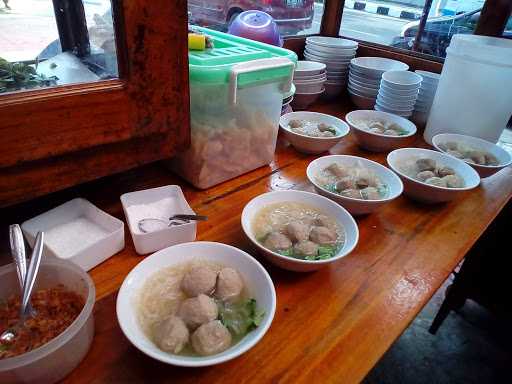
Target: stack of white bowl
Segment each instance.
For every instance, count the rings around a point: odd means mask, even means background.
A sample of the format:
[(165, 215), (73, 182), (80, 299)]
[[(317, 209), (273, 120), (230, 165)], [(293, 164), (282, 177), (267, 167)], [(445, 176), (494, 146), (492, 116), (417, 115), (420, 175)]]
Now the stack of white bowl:
[(293, 83), (295, 87), (295, 94), (291, 103), (292, 107), (296, 110), (305, 109), (312, 103), (317, 100), (320, 95), (325, 91), (324, 84), (327, 78), (326, 73), (326, 65), (322, 63), (307, 61), (298, 61), (294, 73)]
[(350, 96), (354, 104), (361, 109), (373, 109), (376, 101), (379, 90), (381, 78), (384, 72), (395, 70), (408, 70), (408, 65), (399, 61), (380, 57), (358, 57), (352, 59), (350, 63), (348, 90)]
[(376, 110), (390, 113), (407, 118), (411, 117), (415, 106), (422, 80), (422, 76), (410, 71), (402, 70), (404, 71), (388, 71), (383, 74), (382, 77), (375, 107)]
[(412, 118), (417, 124), (422, 125), (426, 123), (432, 105), (439, 81), (440, 75), (436, 73), (426, 71), (416, 70), (416, 73), (422, 76), (423, 80), (419, 91)]
[(306, 60), (320, 62), (326, 64), (326, 70), (327, 80), (325, 84), (325, 96), (335, 96), (341, 94), (345, 87), (347, 82), (349, 64), (351, 59), (355, 57), (358, 46), (357, 42), (350, 40), (339, 38), (319, 36), (314, 36), (306, 38), (306, 45), (304, 53)]

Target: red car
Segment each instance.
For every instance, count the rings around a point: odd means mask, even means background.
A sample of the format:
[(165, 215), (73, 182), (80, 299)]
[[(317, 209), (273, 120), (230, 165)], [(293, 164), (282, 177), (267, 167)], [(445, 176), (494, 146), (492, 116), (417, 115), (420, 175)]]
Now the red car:
[(296, 34), (297, 32), (311, 27), (314, 11), (314, 0), (206, 0), (188, 0), (188, 10), (191, 23), (203, 26), (226, 28), (241, 12), (249, 10), (259, 10), (270, 14), (278, 25), (282, 35)]

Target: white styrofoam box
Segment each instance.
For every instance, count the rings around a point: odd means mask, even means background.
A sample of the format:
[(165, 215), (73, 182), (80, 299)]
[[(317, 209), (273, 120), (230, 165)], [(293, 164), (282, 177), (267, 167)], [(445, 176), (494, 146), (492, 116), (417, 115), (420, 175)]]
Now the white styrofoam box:
[(123, 249), (125, 245), (124, 236), (124, 222), (108, 214), (83, 198), (76, 198), (22, 223), (21, 227), (30, 245), (33, 246), (38, 231), (45, 231), (45, 242), (43, 250), (43, 257), (55, 257), (69, 260), (87, 271)]
[(155, 231), (147, 233), (143, 233), (138, 230), (138, 223), (140, 219), (129, 213), (129, 207), (136, 205), (147, 205), (154, 204), (165, 199), (172, 199), (174, 208), (167, 212), (162, 212), (162, 217), (168, 218), (174, 214), (195, 214), (186, 200), (180, 187), (176, 185), (169, 185), (160, 187), (132, 192), (123, 194), (120, 198), (128, 225), (134, 244), (137, 253), (142, 255), (157, 251), (172, 245), (194, 241), (196, 237), (196, 228), (197, 226), (195, 221), (181, 225), (168, 227)]

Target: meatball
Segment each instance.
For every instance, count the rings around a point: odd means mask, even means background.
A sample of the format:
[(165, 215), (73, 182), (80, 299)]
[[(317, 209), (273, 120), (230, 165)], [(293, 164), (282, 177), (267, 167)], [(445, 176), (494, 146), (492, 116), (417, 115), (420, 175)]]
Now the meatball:
[(360, 192), (363, 199), (368, 200), (376, 200), (381, 199), (380, 193), (379, 192), (377, 188), (373, 187), (368, 187), (366, 188), (361, 190)]
[(485, 165), (495, 166), (499, 165), (499, 161), (498, 160), (493, 154), (487, 153), (485, 155), (486, 161)]
[(289, 238), (285, 235), (279, 232), (271, 232), (266, 238), (263, 245), (267, 248), (274, 251), (278, 250), (282, 250), (290, 248), (292, 245), (292, 243)]
[(370, 186), (370, 182), (369, 178), (365, 177), (358, 177), (356, 180), (356, 187), (359, 189), (364, 189)]
[(309, 237), (310, 226), (299, 221), (292, 221), (294, 222), (290, 222), (287, 226), (287, 233), (290, 239), (294, 242), (303, 241), (303, 240), (307, 240)]
[(325, 170), (337, 177), (345, 177), (349, 175), (348, 171), (340, 165), (334, 163), (325, 168)]
[(350, 176), (345, 176), (347, 177), (344, 177), (336, 183), (335, 187), (337, 191), (341, 192), (347, 189), (356, 189), (356, 181), (354, 177)]
[(447, 187), (446, 181), (441, 178), (437, 177), (432, 177), (426, 180), (425, 179), (425, 183), (436, 186), (441, 187)]
[(320, 227), (316, 226), (311, 229), (310, 236), (310, 240), (318, 244), (323, 245), (334, 245), (337, 240), (337, 234), (334, 230), (324, 227)]
[(464, 158), (463, 154), (460, 152), (456, 150), (447, 149), (446, 153), (452, 156), (460, 159)]
[(177, 354), (181, 351), (188, 342), (189, 338), (189, 332), (186, 325), (182, 319), (176, 316), (170, 316), (170, 317), (156, 324), (153, 330), (153, 334), (155, 342), (158, 346), (158, 347), (164, 351)]
[(434, 172), (430, 171), (422, 171), (417, 174), (416, 178), (421, 181), (424, 182), (428, 179), (436, 176)]
[(370, 127), (369, 132), (379, 134), (385, 133), (384, 132), (382, 129), (378, 128), (371, 128)]
[(227, 328), (218, 320), (215, 320), (202, 325), (192, 334), (191, 338), (192, 346), (197, 354), (204, 356), (212, 355), (223, 351), (230, 347), (232, 339), (231, 335)]
[(455, 172), (451, 167), (445, 166), (441, 166), (443, 167), (439, 167), (436, 171), (437, 175), (442, 178), (446, 176), (455, 174)]
[(211, 294), (215, 287), (217, 276), (217, 274), (212, 268), (204, 266), (198, 266), (190, 269), (184, 276), (181, 283), (181, 288), (189, 297), (194, 297), (200, 294)]
[(315, 243), (309, 240), (305, 240), (299, 242), (294, 245), (293, 250), (294, 248), (294, 253), (299, 256), (313, 256), (317, 255), (318, 251), (318, 245)]
[(445, 181), (447, 187), (452, 188), (461, 188), (463, 187), (463, 183), (462, 179), (458, 176), (454, 174), (449, 174), (451, 175), (446, 175), (441, 179)]
[(289, 123), (289, 127), (292, 128), (299, 128), (303, 126), (303, 122), (300, 120), (291, 120)]
[(360, 190), (356, 189), (346, 189), (345, 191), (344, 189), (341, 193), (342, 196), (347, 197), (358, 199), (362, 199), (362, 198)]
[(330, 132), (335, 130), (335, 128), (327, 124), (323, 123), (319, 123), (317, 126), (318, 130), (321, 132)]
[(479, 164), (481, 165), (486, 163), (485, 153), (483, 151), (473, 150), (468, 152), (467, 157), (471, 158), (474, 162), (474, 163)]
[(436, 165), (435, 161), (429, 158), (421, 158), (416, 161), (416, 164), (420, 172), (429, 170), (431, 171), (435, 171), (436, 167)]
[(384, 131), (384, 134), (390, 136), (399, 136), (399, 132), (393, 129), (388, 129)]
[(240, 296), (244, 287), (243, 281), (239, 274), (235, 269), (231, 268), (223, 268), (219, 273), (216, 287), (215, 296), (219, 299), (225, 301), (233, 301), (237, 300)]
[(382, 132), (385, 130), (385, 126), (380, 122), (373, 122), (367, 127), (371, 130), (374, 129), (378, 130)]
[(329, 229), (336, 230), (336, 225), (334, 221), (325, 216), (318, 216), (313, 222), (314, 225), (322, 227), (326, 227)]
[(201, 293), (198, 297), (186, 299), (182, 302), (179, 309), (178, 314), (189, 328), (194, 329), (203, 324), (215, 320), (218, 316), (218, 308), (214, 300), (210, 297)]

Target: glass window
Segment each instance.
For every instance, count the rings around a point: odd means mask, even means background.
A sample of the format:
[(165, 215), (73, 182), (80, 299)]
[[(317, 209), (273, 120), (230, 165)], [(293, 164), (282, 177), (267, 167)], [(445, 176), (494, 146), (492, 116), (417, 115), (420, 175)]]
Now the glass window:
[(433, 0), (428, 15), (424, 30), (418, 41), (416, 41), (421, 17), (426, 1), (422, 0), (375, 0), (368, 1), (346, 0), (340, 28), (340, 35), (408, 50), (412, 50), (437, 57), (444, 58), (446, 54), (446, 49), (450, 42), (451, 38), (454, 34), (472, 34), (476, 26), (485, 0)]
[(117, 59), (110, 0), (2, 0), (0, 7), (0, 93), (56, 85), (88, 82), (118, 77)]
[(223, 31), (227, 31), (230, 25), (241, 12), (249, 10), (258, 10), (266, 12), (273, 17), (279, 27), (280, 32), (282, 36), (288, 36), (300, 34), (311, 34), (319, 32), (323, 10), (323, 1), (305, 0), (247, 0), (235, 2), (227, 0), (188, 0), (189, 21), (193, 24), (204, 26)]

